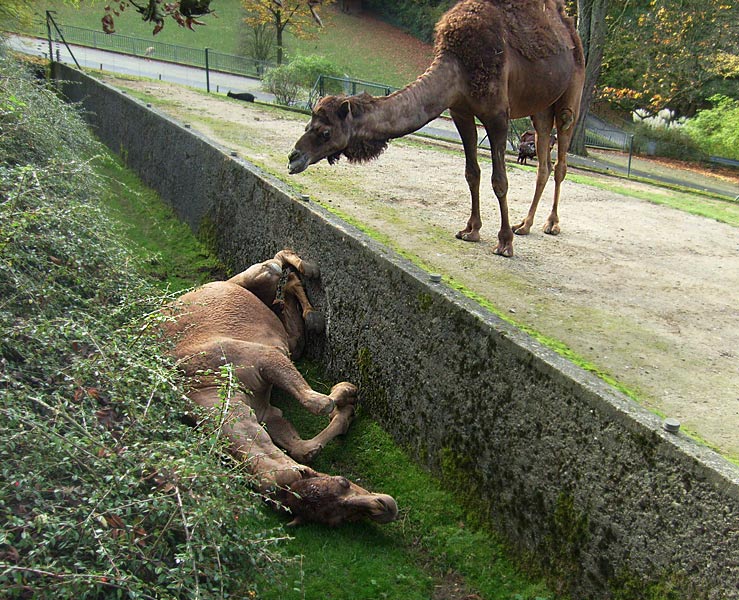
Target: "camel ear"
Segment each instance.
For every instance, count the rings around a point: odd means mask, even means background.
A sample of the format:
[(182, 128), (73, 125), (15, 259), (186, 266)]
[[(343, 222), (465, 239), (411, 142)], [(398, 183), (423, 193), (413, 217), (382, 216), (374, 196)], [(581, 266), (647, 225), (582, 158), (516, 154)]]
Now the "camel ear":
[(344, 100), (341, 104), (338, 111), (338, 115), (343, 121), (349, 115), (351, 115), (352, 110), (350, 100)]

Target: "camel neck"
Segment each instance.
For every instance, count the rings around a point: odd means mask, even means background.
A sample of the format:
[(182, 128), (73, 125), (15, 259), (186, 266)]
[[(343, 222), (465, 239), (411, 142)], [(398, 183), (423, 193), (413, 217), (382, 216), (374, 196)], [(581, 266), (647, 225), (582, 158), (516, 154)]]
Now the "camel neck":
[(458, 70), (454, 64), (444, 60), (435, 60), (423, 75), (403, 89), (383, 98), (378, 99), (365, 117), (363, 130), (373, 139), (389, 139), (401, 137), (419, 129), (438, 116), (451, 105), (458, 88)]

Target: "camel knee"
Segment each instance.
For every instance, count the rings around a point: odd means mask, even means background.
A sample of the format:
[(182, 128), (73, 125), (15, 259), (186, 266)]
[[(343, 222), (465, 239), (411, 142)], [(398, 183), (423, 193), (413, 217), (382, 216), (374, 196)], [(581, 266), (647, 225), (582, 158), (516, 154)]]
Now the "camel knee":
[(494, 177), (492, 181), (492, 185), (493, 191), (496, 196), (499, 200), (506, 197), (508, 188), (508, 183), (506, 179), (497, 179)]
[(557, 116), (558, 120), (558, 132), (566, 131), (572, 127), (575, 121), (575, 115), (573, 110), (569, 108), (563, 108)]
[(567, 164), (563, 161), (558, 161), (555, 168), (555, 183), (559, 183), (565, 179), (567, 171)]
[(228, 280), (230, 283), (234, 283), (250, 291), (268, 306), (272, 304), (276, 296), (279, 283), (282, 273), (282, 268), (278, 261), (274, 260), (269, 260), (251, 266), (241, 273)]
[(547, 160), (543, 160), (539, 162), (537, 170), (537, 183), (546, 182), (551, 174), (553, 169), (551, 162)]
[(473, 164), (475, 165), (467, 165), (465, 169), (465, 178), (469, 186), (479, 185), (481, 175), (481, 171), (479, 165)]

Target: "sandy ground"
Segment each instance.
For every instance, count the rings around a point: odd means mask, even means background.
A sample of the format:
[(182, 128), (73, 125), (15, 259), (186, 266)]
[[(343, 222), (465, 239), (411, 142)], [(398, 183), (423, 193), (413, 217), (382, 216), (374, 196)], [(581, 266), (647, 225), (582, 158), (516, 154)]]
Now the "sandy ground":
[[(489, 300), (507, 318), (563, 343), (578, 355), (631, 390), (645, 407), (681, 421), (684, 430), (694, 433), (724, 454), (739, 460), (739, 228), (600, 188), (607, 185), (660, 194), (676, 194), (659, 188), (570, 171), (575, 176), (564, 183), (560, 209), (562, 234), (552, 238), (539, 229), (549, 211), (553, 184), (547, 186), (532, 234), (514, 239), (515, 256), (509, 260), (492, 254), (499, 222), (497, 203), (488, 184), (491, 162), (483, 158), (482, 242), (476, 244), (457, 241), (453, 234), (464, 226), (469, 215), (469, 196), (463, 175), (464, 163), (460, 148), (422, 142), (417, 138), (394, 141), (384, 155), (369, 165), (351, 166), (344, 160), (331, 168), (325, 161), (294, 177), (287, 175), (286, 156), (303, 130), (308, 117), (251, 104), (234, 102), (164, 83), (109, 81), (145, 95), (147, 101), (283, 179), (313, 200), (384, 235), (392, 247), (418, 257), (433, 270)], [(511, 222), (516, 222), (525, 215), (534, 189), (534, 170), (508, 167)]]

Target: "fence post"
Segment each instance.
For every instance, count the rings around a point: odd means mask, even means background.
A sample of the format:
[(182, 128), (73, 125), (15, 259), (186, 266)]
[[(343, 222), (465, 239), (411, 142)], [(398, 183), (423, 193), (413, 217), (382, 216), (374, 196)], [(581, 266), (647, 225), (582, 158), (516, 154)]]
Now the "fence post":
[(205, 61), (206, 83), (206, 89), (207, 93), (210, 93), (210, 89), (209, 68), (209, 48), (205, 47)]
[(51, 18), (51, 11), (47, 10), (46, 13), (46, 19), (47, 35), (49, 50), (49, 59), (50, 63), (53, 62), (53, 51), (51, 31), (51, 26), (50, 22)]
[[(46, 11), (47, 21), (47, 28), (50, 28), (50, 25), (53, 24), (57, 34), (61, 40), (64, 44), (73, 60), (77, 68), (81, 70), (81, 67), (76, 58), (71, 48), (67, 42), (63, 34), (51, 15), (52, 11)], [(51, 34), (49, 29), (49, 41), (50, 53), (49, 58), (53, 63), (53, 58), (51, 50)], [(59, 54), (59, 49), (57, 49), (57, 54)], [(61, 62), (58, 57), (57, 62)]]
[(634, 136), (632, 133), (629, 137), (629, 154), (628, 161), (627, 174), (627, 178), (630, 178), (630, 174), (631, 166), (633, 151), (633, 142)]

